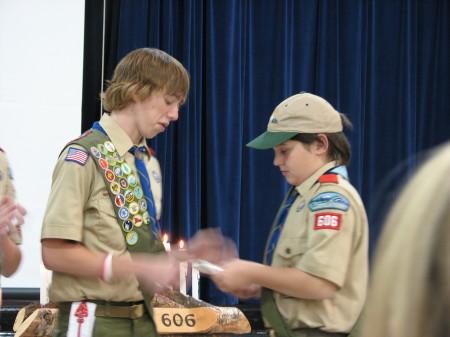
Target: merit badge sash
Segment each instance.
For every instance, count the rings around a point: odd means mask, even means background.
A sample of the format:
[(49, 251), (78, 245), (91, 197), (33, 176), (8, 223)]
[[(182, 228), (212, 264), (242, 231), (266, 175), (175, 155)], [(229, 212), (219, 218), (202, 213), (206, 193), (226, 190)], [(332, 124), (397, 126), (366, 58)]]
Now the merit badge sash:
[(114, 146), (107, 135), (97, 130), (91, 129), (76, 140), (69, 143), (80, 145), (89, 151), (92, 155), (98, 169), (103, 178), (108, 190), (109, 194), (116, 216), (118, 222), (121, 227), (128, 249), (133, 252), (155, 253), (164, 251), (164, 247), (159, 233), (157, 233), (157, 240), (154, 240), (150, 223), (150, 216), (147, 202), (144, 197), (143, 190), (136, 175), (123, 157), (119, 155)]

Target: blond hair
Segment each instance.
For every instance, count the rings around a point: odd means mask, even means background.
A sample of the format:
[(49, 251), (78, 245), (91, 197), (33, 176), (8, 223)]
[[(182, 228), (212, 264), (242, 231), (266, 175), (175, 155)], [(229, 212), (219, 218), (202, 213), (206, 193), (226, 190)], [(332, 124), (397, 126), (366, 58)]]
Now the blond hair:
[(106, 111), (120, 110), (126, 107), (132, 100), (132, 95), (136, 95), (141, 100), (149, 97), (153, 92), (162, 91), (169, 95), (175, 95), (180, 101), (180, 105), (185, 102), (190, 85), (189, 76), (186, 70), (180, 62), (168, 54), (158, 49), (152, 48), (142, 48), (133, 51), (126, 55), (119, 63), (115, 69), (113, 76), (106, 91), (102, 94), (103, 104)]
[(363, 337), (416, 337), (449, 336), (450, 325), (449, 321), (450, 315), (450, 142), (434, 150), (429, 159), (424, 163), (406, 186), (390, 212), (377, 248), (371, 288), (363, 322)]

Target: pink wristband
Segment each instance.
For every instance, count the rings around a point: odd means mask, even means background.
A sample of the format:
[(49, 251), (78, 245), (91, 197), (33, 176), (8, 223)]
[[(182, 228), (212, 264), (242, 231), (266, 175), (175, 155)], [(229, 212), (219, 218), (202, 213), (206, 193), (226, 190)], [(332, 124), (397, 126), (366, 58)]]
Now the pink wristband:
[(110, 252), (109, 252), (105, 254), (105, 255), (102, 266), (102, 271), (101, 278), (104, 282), (108, 283), (111, 281), (112, 277), (112, 255), (114, 255)]

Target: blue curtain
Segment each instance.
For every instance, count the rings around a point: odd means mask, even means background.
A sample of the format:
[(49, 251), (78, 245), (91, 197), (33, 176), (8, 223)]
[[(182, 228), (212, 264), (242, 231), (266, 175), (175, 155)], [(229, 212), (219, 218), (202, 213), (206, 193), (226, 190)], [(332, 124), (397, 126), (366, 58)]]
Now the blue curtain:
[[(163, 49), (181, 61), (190, 73), (192, 84), (188, 100), (180, 112), (180, 120), (151, 142), (163, 169), (164, 194), (163, 231), (168, 232), (173, 240), (188, 239), (200, 228), (218, 227), (236, 242), (241, 258), (261, 261), (266, 238), (274, 216), (286, 190), (284, 179), (272, 164), (272, 150), (260, 151), (247, 149), (244, 145), (264, 130), (274, 107), (285, 98), (302, 90), (322, 96), (350, 118), (355, 128), (348, 133), (354, 152), (349, 171), (351, 180), (361, 193), (369, 214), (372, 248), (381, 225), (381, 220), (392, 201), (396, 188), (416, 167), (420, 153), (449, 138), (450, 118), (450, 2), (446, 0), (347, 0), (343, 1), (289, 0), (135, 0), (121, 2), (117, 25), (117, 45), (116, 62), (133, 49), (148, 46)], [(211, 283), (202, 283), (202, 299), (218, 305), (235, 304), (237, 300), (220, 292)]]

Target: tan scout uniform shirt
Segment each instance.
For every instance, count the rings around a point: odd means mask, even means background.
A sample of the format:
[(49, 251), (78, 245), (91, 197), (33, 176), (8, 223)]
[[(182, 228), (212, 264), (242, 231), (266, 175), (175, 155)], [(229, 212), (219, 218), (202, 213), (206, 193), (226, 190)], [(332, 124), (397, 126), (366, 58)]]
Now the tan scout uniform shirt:
[[(52, 186), (42, 228), (41, 239), (53, 238), (77, 241), (93, 251), (103, 253), (109, 251), (118, 256), (129, 256), (121, 227), (118, 223), (103, 177), (101, 176), (91, 154), (84, 166), (74, 162), (65, 160), (68, 151), (67, 147), (58, 159), (53, 175)], [(109, 283), (105, 283), (99, 278), (86, 278), (54, 272), (49, 293), (49, 301), (77, 301), (89, 299), (93, 300), (124, 301), (136, 301), (144, 299), (138, 287), (138, 281), (134, 276), (130, 276), (129, 280), (114, 280)], [(99, 122), (106, 132), (117, 151), (123, 157), (137, 177), (134, 156), (127, 151), (133, 146), (132, 141), (124, 131), (105, 113)], [(157, 218), (160, 218), (161, 208), (162, 190), (161, 173), (159, 163), (156, 158), (145, 153), (145, 158), (157, 211)], [(139, 146), (145, 144), (144, 139)], [(79, 147), (77, 144), (70, 147)], [(73, 268), (82, 268), (80, 265)]]
[[(0, 203), (3, 199), (3, 197), (8, 196), (12, 199), (15, 199), (16, 195), (15, 194), (15, 189), (13, 183), (11, 171), (7, 158), (4, 152), (0, 150)], [(21, 244), (22, 239), (20, 230), (18, 228), (18, 232), (10, 233), (11, 240), (17, 244)], [(3, 255), (0, 250), (0, 271), (2, 265)]]
[[(350, 332), (360, 313), (365, 301), (368, 276), (368, 225), (365, 210), (359, 194), (349, 182), (342, 177), (338, 175), (338, 183), (318, 183), (319, 177), (330, 169), (336, 166), (336, 162), (331, 162), (322, 167), (312, 176), (296, 188), (299, 194), (290, 209), (273, 256), (272, 267), (292, 267), (297, 268), (305, 272), (330, 281), (337, 285), (339, 289), (332, 298), (323, 300), (311, 300), (288, 297), (280, 293), (274, 292), (276, 303), (282, 316), (286, 318), (291, 328), (318, 328), (328, 332)], [(316, 196), (324, 192), (334, 192), (343, 195), (350, 203), (347, 211), (331, 208), (313, 211), (309, 210), (309, 202)], [(322, 222), (317, 222), (316, 215), (324, 213), (340, 214), (341, 218), (339, 223), (341, 229), (321, 228)]]

